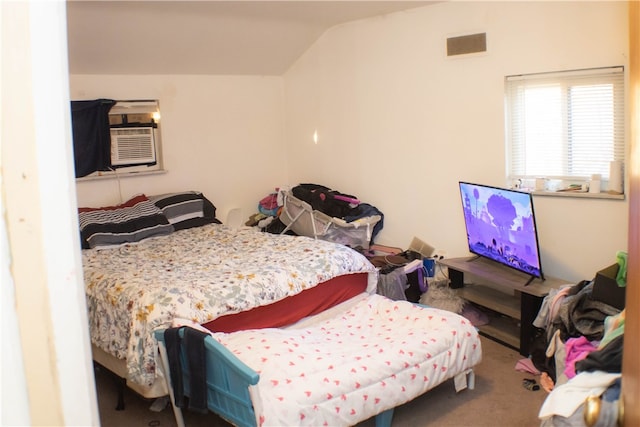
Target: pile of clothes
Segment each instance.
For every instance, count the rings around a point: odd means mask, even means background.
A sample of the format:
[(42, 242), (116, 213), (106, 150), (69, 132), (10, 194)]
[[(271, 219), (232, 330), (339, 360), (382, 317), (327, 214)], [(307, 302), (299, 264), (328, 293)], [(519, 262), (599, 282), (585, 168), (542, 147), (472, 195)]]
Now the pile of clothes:
[(540, 373), (540, 384), (550, 394), (542, 407), (539, 415), (543, 427), (549, 427), (560, 424), (565, 425), (585, 425), (583, 416), (585, 400), (593, 393), (605, 410), (600, 417), (617, 417), (617, 401), (619, 397), (622, 362), (625, 313), (624, 307), (615, 307), (597, 298), (593, 292), (596, 279), (552, 290), (544, 300), (534, 324), (539, 332), (532, 346), (531, 360)]

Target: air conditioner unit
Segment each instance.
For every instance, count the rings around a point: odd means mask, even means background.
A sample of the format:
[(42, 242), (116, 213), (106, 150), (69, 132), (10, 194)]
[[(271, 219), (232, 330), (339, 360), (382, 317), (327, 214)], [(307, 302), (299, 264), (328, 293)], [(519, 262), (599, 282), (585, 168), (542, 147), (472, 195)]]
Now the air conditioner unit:
[(112, 166), (119, 166), (150, 165), (156, 163), (156, 157), (155, 136), (153, 127), (131, 127), (113, 128), (110, 129), (111, 135), (111, 162)]

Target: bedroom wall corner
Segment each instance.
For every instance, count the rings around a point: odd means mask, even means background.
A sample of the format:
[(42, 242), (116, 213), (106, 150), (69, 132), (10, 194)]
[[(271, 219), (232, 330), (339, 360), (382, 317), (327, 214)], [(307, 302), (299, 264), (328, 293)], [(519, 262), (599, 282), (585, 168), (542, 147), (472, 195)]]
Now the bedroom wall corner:
[[(628, 12), (625, 2), (441, 2), (402, 12), (335, 26), (323, 34), (284, 75), (290, 181), (323, 184), (358, 197), (378, 207), (386, 217), (377, 243), (407, 247), (415, 235), (453, 256), (468, 256), (458, 184), (460, 180), (505, 187), (504, 78), (508, 75), (628, 64)], [(627, 247), (628, 200), (563, 199), (535, 197), (543, 267), (548, 274), (574, 281), (592, 278), (598, 269), (615, 261), (615, 252)], [(480, 32), (487, 33), (487, 53), (446, 57), (446, 37)], [(313, 143), (312, 136), (317, 129), (319, 142)]]

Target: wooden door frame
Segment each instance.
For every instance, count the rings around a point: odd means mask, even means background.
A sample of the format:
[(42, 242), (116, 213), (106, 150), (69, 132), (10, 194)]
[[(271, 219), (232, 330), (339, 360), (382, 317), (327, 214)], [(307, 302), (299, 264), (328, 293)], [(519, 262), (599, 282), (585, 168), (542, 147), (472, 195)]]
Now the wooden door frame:
[(628, 101), (630, 126), (629, 127), (629, 189), (628, 193), (629, 201), (628, 262), (627, 278), (626, 301), (625, 335), (623, 355), (622, 401), (624, 405), (624, 426), (640, 426), (640, 405), (637, 404), (640, 397), (640, 2), (631, 0), (629, 6), (629, 96)]

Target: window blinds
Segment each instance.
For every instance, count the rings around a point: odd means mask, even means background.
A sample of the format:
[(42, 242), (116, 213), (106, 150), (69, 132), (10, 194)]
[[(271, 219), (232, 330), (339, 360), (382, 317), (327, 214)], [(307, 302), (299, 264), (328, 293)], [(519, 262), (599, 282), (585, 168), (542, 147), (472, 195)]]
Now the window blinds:
[(529, 179), (539, 177), (566, 180), (582, 180), (599, 173), (604, 180), (608, 179), (610, 162), (616, 160), (624, 162), (625, 152), (624, 129), (624, 71), (622, 66), (574, 71), (508, 76), (505, 81), (508, 174), (510, 179)]

